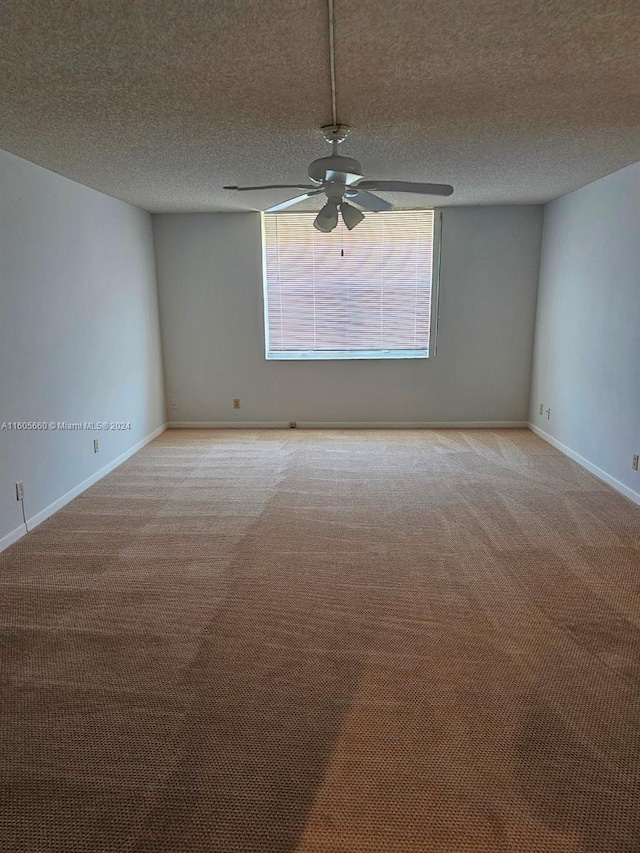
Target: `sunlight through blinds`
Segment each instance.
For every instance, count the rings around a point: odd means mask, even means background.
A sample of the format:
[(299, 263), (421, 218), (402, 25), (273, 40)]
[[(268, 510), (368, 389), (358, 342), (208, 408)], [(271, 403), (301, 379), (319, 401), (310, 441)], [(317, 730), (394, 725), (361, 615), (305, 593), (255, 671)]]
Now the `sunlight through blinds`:
[(431, 308), (434, 213), (430, 210), (371, 213), (350, 233), (340, 219), (337, 229), (328, 234), (317, 231), (312, 224), (317, 213), (281, 213), (264, 215), (267, 359), (364, 358), (414, 358), (428, 356)]

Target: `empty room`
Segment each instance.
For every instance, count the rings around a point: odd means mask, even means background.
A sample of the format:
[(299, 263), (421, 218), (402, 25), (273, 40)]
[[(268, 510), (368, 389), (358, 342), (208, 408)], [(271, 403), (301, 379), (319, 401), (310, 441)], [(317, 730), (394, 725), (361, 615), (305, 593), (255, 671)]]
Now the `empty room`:
[(2, 0), (0, 12), (0, 852), (9, 853), (639, 853), (640, 842), (640, 9), (634, 0), (105, 0)]

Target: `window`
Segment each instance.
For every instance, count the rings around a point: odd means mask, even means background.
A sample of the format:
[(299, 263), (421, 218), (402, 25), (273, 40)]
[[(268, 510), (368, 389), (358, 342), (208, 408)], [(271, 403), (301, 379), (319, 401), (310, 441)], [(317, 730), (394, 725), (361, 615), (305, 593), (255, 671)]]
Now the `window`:
[(264, 215), (265, 334), (267, 359), (334, 359), (425, 358), (429, 355), (432, 306), (432, 281), (434, 212), (430, 210), (371, 213), (350, 233), (341, 221), (335, 230), (327, 234), (319, 232), (312, 225), (316, 213), (281, 213)]

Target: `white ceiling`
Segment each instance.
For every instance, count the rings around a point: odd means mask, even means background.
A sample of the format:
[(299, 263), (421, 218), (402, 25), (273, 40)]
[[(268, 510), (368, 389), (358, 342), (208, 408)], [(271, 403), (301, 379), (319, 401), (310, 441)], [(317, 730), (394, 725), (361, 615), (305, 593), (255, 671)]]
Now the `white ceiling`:
[[(2, 0), (0, 7), (0, 147), (99, 190), (154, 212), (259, 209), (295, 194), (284, 191), (236, 195), (222, 185), (305, 182), (308, 162), (330, 151), (316, 129), (331, 121), (327, 0)], [(354, 128), (341, 152), (361, 160), (366, 177), (452, 183), (456, 193), (442, 204), (522, 203), (547, 201), (640, 159), (640, 4), (634, 0), (335, 0), (335, 21), (338, 118)], [(387, 197), (403, 205), (426, 206), (435, 199), (404, 195)]]

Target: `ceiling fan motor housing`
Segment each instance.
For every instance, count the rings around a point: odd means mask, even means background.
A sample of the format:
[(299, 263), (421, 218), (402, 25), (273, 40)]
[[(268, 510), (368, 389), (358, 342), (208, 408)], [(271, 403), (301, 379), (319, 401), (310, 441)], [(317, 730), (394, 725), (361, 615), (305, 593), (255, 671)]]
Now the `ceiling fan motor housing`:
[(346, 184), (350, 184), (362, 177), (362, 168), (360, 163), (356, 159), (335, 155), (319, 158), (315, 160), (309, 165), (308, 174), (311, 180), (319, 184), (329, 181), (335, 181)]
[(340, 180), (330, 180), (324, 184), (323, 189), (326, 196), (330, 203), (339, 203), (343, 198), (345, 191), (345, 184)]

